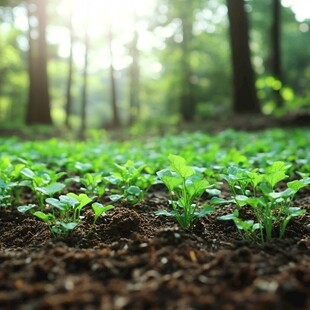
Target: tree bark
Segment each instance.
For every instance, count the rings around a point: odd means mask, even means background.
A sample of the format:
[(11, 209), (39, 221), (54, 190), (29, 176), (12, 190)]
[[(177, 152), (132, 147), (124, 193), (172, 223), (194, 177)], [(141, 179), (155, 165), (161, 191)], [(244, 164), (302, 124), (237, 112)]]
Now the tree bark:
[(84, 44), (85, 48), (84, 55), (84, 61), (83, 76), (82, 93), (81, 98), (82, 96), (81, 109), (81, 113), (80, 117), (81, 121), (80, 132), (80, 137), (82, 140), (85, 136), (86, 124), (86, 119), (87, 99), (88, 78), (88, 66), (89, 46), (89, 41), (88, 26), (88, 22), (87, 20), (85, 27), (85, 31)]
[[(50, 111), (50, 102), (48, 86), (47, 59), (46, 29), (47, 21), (46, 6), (47, 8), (47, 0), (37, 0), (33, 2), (29, 0), (27, 4), (29, 23), (29, 46), (28, 57), (29, 65), (28, 63), (29, 83), (29, 91), (26, 115), (26, 123), (30, 125), (39, 124), (43, 124), (50, 125), (52, 122)], [(33, 17), (37, 18), (38, 24), (37, 33), (38, 31), (38, 38), (36, 39), (33, 34), (34, 30), (29, 19)], [(31, 7), (35, 7), (34, 13), (31, 11)]]
[[(136, 121), (140, 111), (139, 93), (140, 89), (139, 85), (140, 81), (139, 59), (138, 40), (138, 33), (135, 29), (132, 42), (130, 52), (132, 58), (132, 62), (130, 68), (130, 111), (129, 124), (131, 125)], [(134, 25), (136, 25), (137, 21), (137, 14), (135, 6), (134, 8)]]
[(196, 105), (194, 95), (193, 85), (191, 81), (191, 77), (192, 73), (190, 61), (191, 55), (191, 47), (190, 47), (192, 39), (193, 17), (193, 8), (188, 8), (181, 18), (182, 24), (182, 32), (183, 38), (181, 43), (182, 55), (181, 62), (182, 74), (181, 79), (182, 79), (181, 83), (180, 106), (180, 112), (183, 120), (190, 123), (194, 118)]
[(260, 114), (261, 110), (256, 91), (255, 84), (255, 79), (250, 57), (249, 38), (249, 28), (243, 0), (227, 0), (228, 14), (230, 26), (230, 34), (231, 52), (233, 72), (233, 111), (237, 114)]
[[(280, 0), (273, 0), (272, 5), (272, 12), (273, 14), (271, 32), (271, 44), (272, 48), (271, 55), (271, 68), (273, 76), (278, 80), (282, 82), (281, 58), (281, 4)], [(279, 107), (283, 106), (283, 100), (279, 88), (274, 91), (274, 96), (277, 106)]]
[(116, 128), (120, 127), (120, 119), (118, 111), (117, 100), (116, 87), (115, 74), (115, 70), (113, 64), (113, 52), (112, 48), (113, 36), (112, 27), (111, 23), (110, 23), (108, 31), (108, 43), (109, 47), (110, 63), (110, 81), (111, 85), (110, 86), (111, 92), (111, 96), (110, 101), (111, 99), (112, 116), (112, 120), (111, 127)]
[(71, 127), (70, 121), (70, 117), (72, 110), (72, 94), (71, 90), (72, 86), (73, 66), (73, 50), (74, 38), (72, 20), (72, 10), (69, 23), (70, 41), (70, 51), (68, 61), (68, 76), (66, 88), (66, 94), (65, 115), (65, 126), (70, 129)]

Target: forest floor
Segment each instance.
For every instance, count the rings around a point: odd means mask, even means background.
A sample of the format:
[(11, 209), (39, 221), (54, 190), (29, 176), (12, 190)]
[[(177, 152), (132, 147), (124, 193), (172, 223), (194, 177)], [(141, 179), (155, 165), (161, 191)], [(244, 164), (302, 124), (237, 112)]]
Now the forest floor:
[[(167, 208), (167, 193), (159, 186), (155, 186), (147, 195), (143, 203), (133, 206), (121, 204), (98, 221), (95, 228), (91, 230), (93, 218), (91, 213), (86, 212), (84, 221), (65, 239), (53, 239), (49, 230), (43, 222), (31, 216), (2, 209), (0, 215), (0, 308), (29, 310), (40, 309), (176, 309), (274, 309), (310, 309), (310, 216), (308, 212), (304, 217), (293, 219), (290, 223), (285, 236), (282, 240), (277, 239), (263, 244), (253, 244), (242, 240), (233, 223), (216, 220), (219, 211), (199, 220), (191, 230), (185, 231), (180, 229), (172, 219), (154, 215), (155, 210)], [(310, 209), (310, 188), (301, 190), (295, 203), (303, 208)]]
[[(113, 310), (118, 309), (152, 310), (175, 309), (179, 310), (204, 309), (246, 310), (251, 309), (275, 310), (310, 309), (310, 188), (303, 188), (296, 196), (294, 204), (308, 211), (304, 216), (293, 218), (288, 225), (285, 235), (282, 239), (275, 238), (271, 241), (262, 244), (252, 243), (243, 239), (232, 221), (218, 221), (217, 217), (226, 213), (229, 205), (197, 221), (190, 230), (181, 230), (173, 218), (156, 216), (155, 211), (169, 208), (167, 192), (163, 186), (157, 184), (152, 186), (142, 202), (134, 206), (124, 203), (118, 203), (117, 207), (110, 211), (93, 226), (93, 214), (90, 209), (84, 212), (85, 219), (65, 238), (54, 238), (46, 224), (31, 215), (21, 213), (16, 210), (0, 208), (0, 309), (28, 310), (93, 309)], [(258, 122), (252, 129), (243, 123), (243, 128), (255, 130), (263, 125)], [(25, 196), (26, 202), (34, 198)], [(236, 128), (240, 122), (236, 119)]]

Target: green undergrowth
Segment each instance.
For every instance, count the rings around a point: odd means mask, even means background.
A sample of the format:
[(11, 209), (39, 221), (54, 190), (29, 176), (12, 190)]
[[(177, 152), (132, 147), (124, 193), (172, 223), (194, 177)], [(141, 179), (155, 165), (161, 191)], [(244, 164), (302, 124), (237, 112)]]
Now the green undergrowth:
[[(83, 211), (87, 208), (94, 211), (94, 223), (114, 206), (121, 204), (134, 208), (136, 204), (143, 203), (146, 193), (156, 184), (162, 183), (167, 189), (171, 209), (157, 211), (157, 216), (173, 216), (183, 229), (190, 229), (199, 218), (228, 205), (235, 205), (235, 210), (218, 219), (234, 221), (243, 238), (264, 242), (274, 237), (282, 238), (291, 218), (304, 215), (305, 211), (292, 204), (299, 192), (309, 185), (310, 163), (310, 130), (306, 129), (283, 130), (278, 128), (257, 132), (238, 132), (230, 129), (213, 135), (201, 132), (179, 134), (140, 140), (113, 141), (106, 135), (85, 141), (67, 141), (54, 138), (42, 141), (21, 141), (16, 138), (0, 138), (0, 207), (9, 209), (16, 208), (21, 212), (27, 212), (46, 222), (54, 235), (70, 233), (81, 221)], [(240, 218), (241, 208), (251, 208), (254, 219), (247, 220)], [(230, 194), (223, 190), (226, 183), (230, 189)], [(281, 231), (279, 235), (274, 234), (275, 228)], [(24, 194), (31, 192), (30, 198)], [(108, 204), (101, 203), (108, 200)]]

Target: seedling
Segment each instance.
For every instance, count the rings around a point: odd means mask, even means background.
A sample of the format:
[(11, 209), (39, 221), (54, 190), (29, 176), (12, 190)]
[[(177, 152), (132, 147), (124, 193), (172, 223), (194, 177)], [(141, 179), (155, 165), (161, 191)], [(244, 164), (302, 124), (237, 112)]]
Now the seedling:
[(116, 187), (111, 191), (114, 193), (109, 196), (111, 200), (115, 202), (123, 199), (127, 201), (132, 204), (140, 203), (144, 197), (146, 192), (153, 183), (154, 178), (152, 175), (142, 172), (147, 166), (143, 164), (137, 167), (132, 161), (128, 160), (125, 165), (114, 164), (115, 170), (111, 172), (110, 176), (104, 178), (109, 182)]
[(80, 181), (84, 186), (85, 187), (81, 188), (87, 195), (91, 195), (93, 199), (99, 196), (102, 196), (105, 192), (105, 187), (104, 180), (102, 175), (98, 173), (87, 173), (82, 177), (81, 176)]
[(198, 201), (201, 196), (210, 185), (208, 181), (202, 178), (200, 175), (196, 174), (194, 168), (188, 165), (187, 164), (184, 158), (179, 156), (170, 154), (168, 158), (170, 162), (170, 167), (157, 172), (158, 176), (168, 189), (170, 196), (170, 203), (172, 206), (173, 211), (161, 210), (155, 213), (159, 215), (171, 216), (175, 217), (179, 225), (184, 229), (188, 228), (200, 217), (202, 217), (209, 213), (214, 211), (213, 207), (207, 206), (200, 210), (198, 210)]
[[(245, 206), (250, 206), (254, 212), (256, 221), (244, 221), (240, 219), (238, 210), (230, 214), (219, 217), (220, 220), (233, 220), (240, 231), (243, 232), (244, 237), (253, 239), (257, 230), (260, 230), (260, 238), (261, 242), (268, 241), (272, 238), (272, 234), (276, 226), (279, 227), (279, 237), (282, 238), (289, 222), (292, 218), (303, 215), (306, 211), (298, 207), (293, 207), (292, 202), (297, 192), (302, 188), (310, 184), (310, 178), (304, 178), (300, 180), (295, 180), (287, 183), (287, 189), (280, 191), (276, 191), (277, 185), (289, 176), (285, 172), (291, 167), (280, 160), (266, 168), (264, 172), (260, 173), (257, 169), (249, 170), (242, 169), (238, 167), (231, 167), (227, 169), (227, 174), (223, 175), (223, 179), (227, 181), (231, 189), (233, 199), (228, 202), (234, 202), (239, 210)], [(225, 200), (220, 200), (216, 199), (211, 199), (211, 203), (216, 204), (225, 203)]]
[(67, 234), (71, 232), (78, 224), (80, 220), (80, 216), (82, 208), (83, 208), (92, 201), (87, 195), (83, 194), (77, 195), (73, 193), (69, 193), (66, 195), (61, 195), (58, 199), (52, 198), (48, 198), (44, 201), (52, 208), (51, 212), (47, 212), (37, 211), (32, 214), (45, 222), (49, 227), (51, 231), (54, 235)]
[(44, 199), (47, 197), (52, 197), (56, 193), (61, 192), (65, 188), (65, 184), (60, 183), (55, 181), (65, 174), (64, 172), (58, 173), (53, 172), (49, 173), (48, 172), (44, 172), (40, 174), (35, 172), (28, 168), (23, 168), (21, 171), (21, 175), (23, 175), (26, 180), (24, 181), (23, 185), (30, 187), (36, 196), (39, 206), (42, 212), (44, 209)]

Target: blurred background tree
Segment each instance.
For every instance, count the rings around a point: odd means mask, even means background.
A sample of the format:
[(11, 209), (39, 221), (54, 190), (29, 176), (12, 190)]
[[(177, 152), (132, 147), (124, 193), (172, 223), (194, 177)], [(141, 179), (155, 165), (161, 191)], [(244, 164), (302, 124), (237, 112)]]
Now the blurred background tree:
[[(236, 1), (212, 0), (173, 1), (169, 0), (121, 0), (109, 1), (56, 0), (52, 1), (42, 0), (8, 1), (0, 0), (0, 126), (15, 126), (23, 124), (53, 124), (83, 132), (88, 128), (117, 127), (144, 123), (150, 126), (154, 124), (161, 126), (168, 123), (203, 121), (207, 119), (219, 119), (234, 113), (244, 112), (250, 106), (254, 112), (261, 112), (265, 115), (282, 115), (291, 111), (310, 110), (310, 80), (310, 14), (306, 15), (307, 1), (299, 1), (300, 7), (292, 0), (240, 0)], [(234, 24), (231, 13), (241, 13), (247, 22)], [(233, 45), (233, 33), (244, 34), (245, 42)], [(254, 78), (245, 78), (243, 69), (250, 65)], [(247, 84), (238, 85), (237, 81), (243, 79)], [(236, 60), (242, 63), (236, 67)], [(87, 13), (89, 20), (86, 27)], [(252, 94), (257, 94), (257, 101)]]

